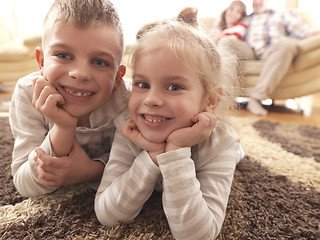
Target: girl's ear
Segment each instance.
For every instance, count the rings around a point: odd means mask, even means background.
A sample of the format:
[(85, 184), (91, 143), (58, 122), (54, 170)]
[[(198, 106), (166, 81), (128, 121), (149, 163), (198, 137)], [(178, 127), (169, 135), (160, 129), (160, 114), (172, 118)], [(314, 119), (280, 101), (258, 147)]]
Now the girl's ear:
[(114, 84), (113, 89), (114, 90), (120, 85), (123, 80), (123, 78), (126, 72), (126, 66), (124, 65), (120, 65), (118, 70)]
[(217, 87), (216, 90), (217, 95), (216, 93), (214, 96), (209, 96), (206, 100), (206, 104), (204, 110), (206, 112), (213, 112), (215, 109), (219, 104), (221, 100), (222, 94), (223, 92), (221, 87)]
[(185, 8), (181, 10), (177, 18), (178, 20), (191, 25), (191, 26), (198, 27), (198, 23), (197, 18), (198, 9), (194, 7), (185, 7)]
[(44, 58), (43, 51), (41, 47), (37, 47), (35, 51), (37, 52), (35, 52), (37, 63), (38, 61), (38, 66), (41, 71), (41, 75), (43, 71), (44, 62)]

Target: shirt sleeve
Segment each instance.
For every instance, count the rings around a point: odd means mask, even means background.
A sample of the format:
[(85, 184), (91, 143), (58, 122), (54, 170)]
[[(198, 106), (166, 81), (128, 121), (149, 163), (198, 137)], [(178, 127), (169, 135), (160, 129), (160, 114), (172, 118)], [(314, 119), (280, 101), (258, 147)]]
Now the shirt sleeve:
[(305, 23), (297, 13), (291, 10), (287, 10), (280, 13), (278, 13), (274, 14), (274, 16), (273, 20), (270, 25), (270, 27), (271, 31), (276, 32), (280, 32), (279, 36), (288, 36), (293, 38), (302, 39), (303, 39), (313, 34), (314, 30), (312, 27)]
[(154, 163), (149, 156), (147, 152), (142, 150), (135, 146), (120, 133), (120, 131), (116, 130), (114, 140), (110, 154), (110, 158), (105, 168), (102, 179), (95, 198), (95, 211), (98, 219), (103, 225), (110, 226), (114, 225), (119, 221), (126, 222), (132, 220), (138, 215), (146, 201), (150, 196), (160, 175), (160, 170)]
[(240, 23), (238, 23), (231, 27), (224, 29), (223, 32), (225, 36), (234, 36), (241, 40), (245, 35), (247, 27), (245, 24), (238, 22)]
[(236, 164), (240, 158), (239, 150), (240, 144), (238, 139), (232, 138), (220, 131), (220, 136), (213, 134), (210, 140), (200, 146), (202, 154), (191, 159), (191, 148), (184, 148), (174, 151), (165, 153), (157, 156), (158, 161), (161, 173), (163, 177), (163, 207), (168, 220), (169, 225), (173, 235), (177, 239), (215, 239), (218, 235), (221, 229), (224, 219)]
[(11, 101), (9, 117), (11, 128), (15, 141), (12, 158), (12, 166), (11, 164), (14, 185), (22, 196), (29, 197), (41, 195), (54, 191), (57, 188), (45, 187), (38, 182), (36, 171), (36, 165), (34, 161), (35, 154), (34, 149), (39, 146), (50, 155), (52, 152), (51, 145), (49, 140), (48, 133), (49, 129), (44, 118), (32, 105), (32, 80), (37, 76), (35, 73), (29, 75), (24, 78), (19, 80), (15, 88)]

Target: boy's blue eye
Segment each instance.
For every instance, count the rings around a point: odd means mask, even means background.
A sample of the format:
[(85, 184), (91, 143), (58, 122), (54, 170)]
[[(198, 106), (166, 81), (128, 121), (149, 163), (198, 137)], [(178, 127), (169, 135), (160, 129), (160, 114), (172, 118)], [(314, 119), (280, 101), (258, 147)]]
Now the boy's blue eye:
[(110, 65), (106, 62), (102, 60), (98, 59), (94, 60), (93, 59), (92, 63), (98, 66), (108, 66)]
[(62, 59), (68, 59), (71, 57), (66, 53), (58, 53), (56, 56)]

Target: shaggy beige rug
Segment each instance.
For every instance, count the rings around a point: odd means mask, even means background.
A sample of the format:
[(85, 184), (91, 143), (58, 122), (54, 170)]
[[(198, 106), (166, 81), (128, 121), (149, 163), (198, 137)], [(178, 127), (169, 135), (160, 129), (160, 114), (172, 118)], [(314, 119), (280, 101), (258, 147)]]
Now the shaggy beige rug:
[[(219, 239), (320, 239), (320, 128), (309, 126), (303, 126), (242, 118), (236, 118), (236, 123), (246, 155), (237, 166), (229, 201), (226, 218)], [(0, 239), (173, 239), (162, 209), (160, 193), (154, 193), (145, 205), (142, 211), (134, 221), (128, 224), (121, 223), (111, 228), (100, 225), (95, 216), (93, 206), (94, 197), (95, 193), (84, 184), (62, 188), (50, 195), (34, 198), (23, 199), (16, 191), (13, 185), (10, 171), (11, 155), (13, 140), (6, 117), (1, 117), (0, 122), (1, 126), (0, 143)]]

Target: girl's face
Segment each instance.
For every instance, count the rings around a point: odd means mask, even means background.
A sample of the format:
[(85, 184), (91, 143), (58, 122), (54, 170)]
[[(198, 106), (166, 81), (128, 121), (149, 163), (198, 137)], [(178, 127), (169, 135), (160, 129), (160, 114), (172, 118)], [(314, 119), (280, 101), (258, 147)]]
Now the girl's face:
[(227, 27), (230, 27), (237, 23), (241, 18), (244, 11), (244, 10), (240, 4), (232, 4), (231, 6), (227, 8), (225, 16), (226, 23)]
[(132, 92), (129, 101), (129, 110), (132, 118), (143, 136), (148, 140), (152, 142), (163, 142), (174, 130), (186, 127), (192, 126), (193, 122), (191, 120), (194, 116), (203, 111), (207, 101), (204, 97), (204, 87), (197, 73), (188, 67), (182, 62), (176, 58), (174, 54), (169, 50), (163, 49), (155, 52), (143, 54), (136, 59), (134, 68)]

